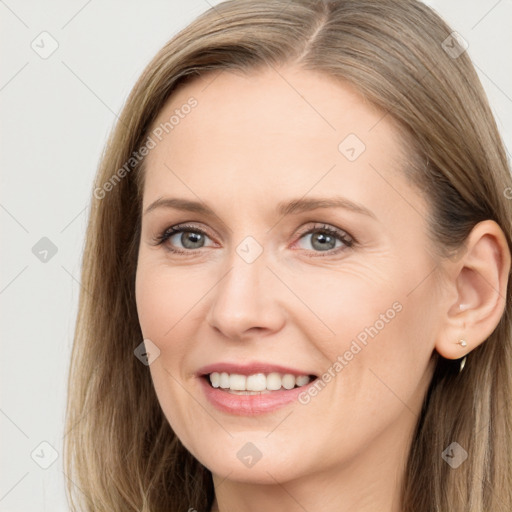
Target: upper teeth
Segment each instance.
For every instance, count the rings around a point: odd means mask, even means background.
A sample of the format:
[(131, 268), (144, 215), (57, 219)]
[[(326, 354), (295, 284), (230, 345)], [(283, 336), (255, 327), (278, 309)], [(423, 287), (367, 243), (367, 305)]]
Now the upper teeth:
[(259, 373), (247, 376), (239, 374), (229, 374), (226, 372), (214, 372), (209, 375), (211, 384), (215, 388), (229, 389), (235, 391), (251, 391), (278, 390), (282, 387), (288, 390), (293, 388), (297, 385), (299, 387), (309, 383), (310, 379), (309, 376), (303, 375), (297, 376), (290, 374), (282, 374), (275, 372), (267, 374)]

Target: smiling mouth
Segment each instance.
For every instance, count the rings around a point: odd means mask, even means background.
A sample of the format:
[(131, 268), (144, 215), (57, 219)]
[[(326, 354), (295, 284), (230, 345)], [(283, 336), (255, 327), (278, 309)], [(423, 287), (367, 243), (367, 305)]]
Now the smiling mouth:
[(307, 385), (318, 377), (314, 375), (295, 375), (291, 374), (274, 372), (268, 373), (257, 373), (250, 375), (222, 372), (213, 372), (203, 376), (212, 388), (216, 388), (222, 391), (233, 394), (242, 395), (251, 395), (268, 394), (277, 391), (284, 391), (299, 388)]

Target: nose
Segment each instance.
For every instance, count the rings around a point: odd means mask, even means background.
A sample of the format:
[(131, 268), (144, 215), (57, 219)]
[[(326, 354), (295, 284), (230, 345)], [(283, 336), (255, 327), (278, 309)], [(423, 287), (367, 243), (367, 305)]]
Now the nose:
[(253, 335), (262, 336), (279, 331), (284, 325), (286, 316), (282, 301), (283, 291), (284, 287), (267, 266), (263, 254), (250, 264), (245, 261), (234, 252), (229, 269), (212, 290), (212, 297), (206, 320), (211, 327), (222, 334), (227, 338), (237, 341), (243, 340)]

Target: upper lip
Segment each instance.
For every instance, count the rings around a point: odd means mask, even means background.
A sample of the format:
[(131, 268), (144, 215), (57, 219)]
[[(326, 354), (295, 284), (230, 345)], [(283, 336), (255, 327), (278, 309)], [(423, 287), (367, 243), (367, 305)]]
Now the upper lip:
[(214, 372), (224, 372), (232, 374), (249, 375), (260, 373), (264, 373), (266, 374), (274, 372), (285, 374), (291, 374), (297, 376), (304, 375), (308, 376), (313, 374), (310, 372), (264, 362), (256, 362), (244, 364), (224, 362), (213, 363), (200, 368), (197, 373), (198, 376), (208, 375)]

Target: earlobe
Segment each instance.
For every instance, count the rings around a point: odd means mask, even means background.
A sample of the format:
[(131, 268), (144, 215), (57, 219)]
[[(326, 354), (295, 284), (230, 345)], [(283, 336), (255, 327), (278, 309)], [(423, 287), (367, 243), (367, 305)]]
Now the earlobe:
[[(511, 262), (511, 256), (505, 235), (497, 223), (491, 220), (485, 220), (474, 226), (465, 243), (466, 249), (457, 261), (449, 264), (450, 268), (447, 274), (447, 284), (451, 289), (451, 302), (447, 306), (441, 334), (436, 341), (436, 350), (442, 356), (448, 359), (457, 359), (464, 356), (486, 340), (495, 329), (504, 313)], [(459, 341), (464, 340), (465, 344)]]

